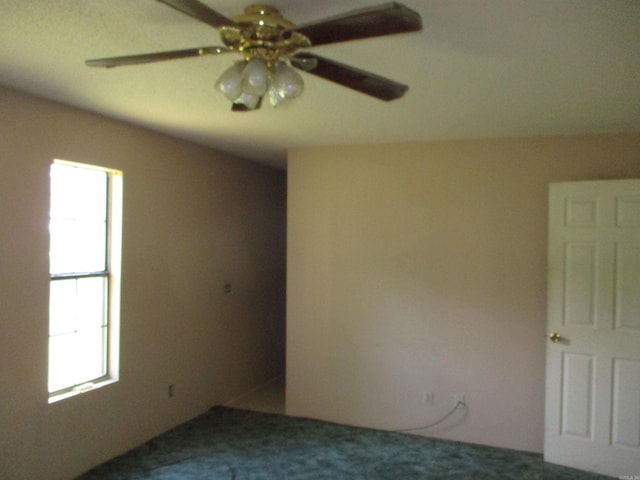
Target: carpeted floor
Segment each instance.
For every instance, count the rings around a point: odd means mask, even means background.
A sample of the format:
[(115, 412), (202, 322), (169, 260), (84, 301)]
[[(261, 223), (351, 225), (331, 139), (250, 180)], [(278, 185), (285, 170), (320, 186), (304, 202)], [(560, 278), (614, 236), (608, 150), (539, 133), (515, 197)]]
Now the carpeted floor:
[(216, 406), (208, 412), (81, 476), (80, 480), (140, 480), (144, 479), (171, 480), (390, 480), (472, 479), (477, 480), (501, 479), (534, 480), (600, 480), (606, 477), (544, 463), (540, 455), (428, 438), (420, 436), (344, 426), (325, 422), (248, 411)]

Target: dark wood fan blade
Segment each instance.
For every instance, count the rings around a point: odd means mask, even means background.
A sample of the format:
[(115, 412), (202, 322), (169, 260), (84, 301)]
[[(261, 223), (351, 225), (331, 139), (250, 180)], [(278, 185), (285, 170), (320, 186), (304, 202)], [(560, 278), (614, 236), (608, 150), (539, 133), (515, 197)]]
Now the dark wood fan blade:
[(207, 6), (196, 0), (158, 0), (158, 1), (175, 9), (209, 25), (218, 28), (225, 26), (235, 26), (234, 22), (230, 19), (226, 17)]
[(291, 64), (295, 67), (312, 74), (385, 101), (389, 101), (403, 96), (408, 89), (408, 86), (357, 68), (339, 63), (307, 52), (299, 52), (291, 58)]
[(143, 54), (95, 59), (85, 60), (86, 65), (92, 67), (100, 67), (111, 68), (121, 66), (132, 65), (156, 62), (197, 56), (226, 53), (233, 51), (225, 47), (202, 47), (199, 48)]
[(355, 10), (344, 14), (300, 26), (296, 26), (283, 32), (285, 39), (294, 31), (302, 34), (309, 38), (313, 46), (392, 34), (422, 30), (422, 21), (419, 14), (405, 6), (395, 2), (391, 2), (379, 6)]

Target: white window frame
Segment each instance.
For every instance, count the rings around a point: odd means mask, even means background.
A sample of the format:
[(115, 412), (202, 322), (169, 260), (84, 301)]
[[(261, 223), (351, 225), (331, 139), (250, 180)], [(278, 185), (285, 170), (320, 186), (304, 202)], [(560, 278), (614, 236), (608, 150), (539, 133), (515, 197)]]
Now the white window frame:
[(107, 286), (105, 295), (106, 319), (107, 329), (105, 345), (105, 374), (93, 379), (88, 379), (79, 384), (70, 385), (60, 389), (49, 392), (49, 404), (58, 401), (117, 382), (119, 377), (120, 302), (122, 235), (123, 175), (121, 171), (109, 168), (63, 160), (55, 159), (52, 164), (64, 165), (76, 168), (91, 169), (103, 172), (107, 175), (107, 235), (105, 252), (106, 260), (106, 270), (98, 272), (72, 272), (61, 274), (50, 274), (50, 283), (61, 279), (87, 278), (100, 276), (106, 278)]

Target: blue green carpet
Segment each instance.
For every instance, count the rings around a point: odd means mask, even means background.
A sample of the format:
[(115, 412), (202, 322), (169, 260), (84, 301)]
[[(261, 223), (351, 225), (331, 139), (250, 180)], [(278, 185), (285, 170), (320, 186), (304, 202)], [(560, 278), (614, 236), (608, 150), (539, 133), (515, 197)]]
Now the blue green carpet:
[(389, 480), (471, 479), (478, 480), (508, 479), (523, 480), (593, 480), (609, 478), (545, 463), (540, 455), (509, 450), (435, 439), (414, 435), (351, 427), (313, 420), (258, 413), (222, 407), (214, 407), (210, 411), (79, 477), (83, 480), (139, 480), (146, 479), (169, 480)]

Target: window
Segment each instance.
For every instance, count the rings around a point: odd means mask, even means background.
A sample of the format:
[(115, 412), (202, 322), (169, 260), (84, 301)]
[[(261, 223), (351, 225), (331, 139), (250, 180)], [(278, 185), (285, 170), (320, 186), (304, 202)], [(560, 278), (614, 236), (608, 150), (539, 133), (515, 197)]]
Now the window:
[(122, 172), (77, 163), (55, 160), (51, 166), (49, 344), (49, 367), (48, 386), (50, 402), (113, 382), (118, 376), (118, 336), (121, 231), (122, 215)]

